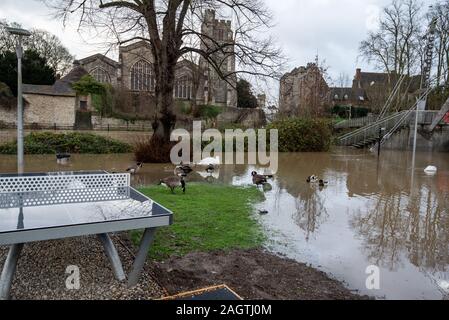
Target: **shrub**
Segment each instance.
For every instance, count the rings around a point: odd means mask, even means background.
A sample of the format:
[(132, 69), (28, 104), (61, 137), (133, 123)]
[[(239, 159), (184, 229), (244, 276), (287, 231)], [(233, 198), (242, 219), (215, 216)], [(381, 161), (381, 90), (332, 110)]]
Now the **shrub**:
[(277, 129), (279, 133), (279, 152), (317, 152), (328, 151), (330, 147), (332, 139), (332, 130), (330, 122), (328, 120), (295, 118), (286, 118), (288, 119), (278, 120), (270, 124), (266, 129)]
[[(24, 142), (25, 154), (54, 154), (60, 152), (94, 154), (127, 153), (132, 152), (132, 147), (128, 144), (99, 136), (93, 134), (83, 133), (79, 133), (57, 134), (49, 132), (41, 132), (37, 133), (32, 133), (25, 137)], [(16, 154), (17, 150), (17, 142), (12, 142), (0, 146), (0, 154)]]

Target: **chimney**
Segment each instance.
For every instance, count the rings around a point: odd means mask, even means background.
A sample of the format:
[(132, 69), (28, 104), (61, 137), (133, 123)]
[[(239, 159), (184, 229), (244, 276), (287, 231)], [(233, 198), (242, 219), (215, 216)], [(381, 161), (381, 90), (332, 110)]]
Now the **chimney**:
[(361, 81), (361, 68), (357, 68), (356, 70), (356, 74), (355, 78), (357, 81)]
[(354, 80), (354, 85), (352, 86), (355, 86), (360, 89), (361, 87), (362, 76), (361, 75), (361, 68), (357, 68), (356, 70), (356, 74)]

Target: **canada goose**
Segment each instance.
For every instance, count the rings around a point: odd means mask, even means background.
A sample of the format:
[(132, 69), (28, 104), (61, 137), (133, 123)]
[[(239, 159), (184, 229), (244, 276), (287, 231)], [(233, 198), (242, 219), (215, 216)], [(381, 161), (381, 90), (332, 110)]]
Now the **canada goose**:
[(163, 179), (160, 180), (159, 185), (164, 185), (168, 188), (170, 189), (173, 194), (175, 193), (174, 190), (179, 187), (182, 188), (184, 194), (186, 191), (186, 184), (183, 176), (180, 177), (176, 176), (174, 177), (170, 177)]
[(324, 187), (324, 186), (328, 185), (328, 181), (325, 181), (321, 179), (319, 181), (319, 185), (320, 187)]
[(258, 185), (264, 185), (268, 183), (267, 179), (269, 178), (273, 178), (273, 176), (271, 175), (260, 175), (256, 172), (254, 171), (251, 173), (252, 177), (253, 184)]
[(183, 176), (185, 177), (192, 172), (193, 172), (193, 170), (190, 165), (183, 165), (181, 162), (181, 165), (175, 167), (174, 172), (175, 175), (178, 176)]
[(128, 172), (132, 174), (136, 174), (143, 166), (143, 163), (138, 162), (137, 164), (130, 167), (126, 170)]

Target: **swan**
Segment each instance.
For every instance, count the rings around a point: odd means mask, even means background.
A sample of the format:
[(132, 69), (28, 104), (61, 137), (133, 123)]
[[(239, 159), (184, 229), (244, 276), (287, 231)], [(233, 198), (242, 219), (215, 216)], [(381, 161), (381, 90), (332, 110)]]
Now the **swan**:
[(220, 157), (218, 156), (214, 157), (216, 158), (209, 157), (202, 160), (198, 163), (196, 164), (199, 166), (219, 166), (221, 165)]
[(437, 167), (433, 166), (428, 166), (424, 171), (425, 173), (430, 174), (436, 174), (438, 170)]

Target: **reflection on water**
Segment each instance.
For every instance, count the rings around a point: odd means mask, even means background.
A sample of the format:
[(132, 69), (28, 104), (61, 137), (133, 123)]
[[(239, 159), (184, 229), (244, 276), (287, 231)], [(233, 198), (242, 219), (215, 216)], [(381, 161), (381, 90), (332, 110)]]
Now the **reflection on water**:
[[(411, 153), (399, 151), (384, 151), (379, 165), (375, 156), (357, 151), (338, 149), (331, 153), (315, 154), (284, 154), (280, 156), (279, 172), (271, 183), (272, 189), (265, 192), (266, 200), (257, 206), (256, 210), (265, 210), (269, 213), (260, 218), (272, 240), (266, 245), (271, 249), (303, 262), (309, 263), (346, 282), (349, 288), (358, 290), (362, 293), (390, 299), (440, 299), (445, 297), (444, 283), (449, 281), (449, 154), (418, 154), (412, 187)], [(83, 156), (75, 155), (68, 167), (59, 167), (51, 156), (40, 156), (26, 157), (26, 171), (87, 170), (105, 170), (123, 172), (132, 162), (132, 155)], [(251, 185), (250, 172), (254, 170), (263, 172), (263, 168), (251, 166), (223, 166), (219, 173), (211, 177), (196, 173), (189, 177), (190, 181), (204, 181), (240, 185)], [(148, 165), (131, 180), (135, 186), (155, 184), (162, 178), (173, 174), (173, 167), (169, 165)], [(364, 270), (371, 265), (377, 265), (381, 270), (381, 291), (368, 291), (365, 286), (367, 275)], [(15, 168), (15, 157), (0, 156), (0, 172), (13, 172)], [(306, 183), (306, 178), (312, 174), (329, 181), (329, 185), (323, 188)], [(436, 165), (440, 171), (434, 176), (426, 176), (423, 169), (429, 165)]]

